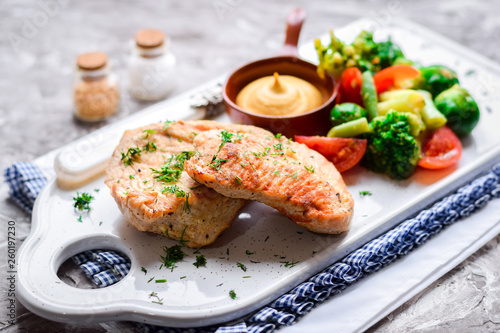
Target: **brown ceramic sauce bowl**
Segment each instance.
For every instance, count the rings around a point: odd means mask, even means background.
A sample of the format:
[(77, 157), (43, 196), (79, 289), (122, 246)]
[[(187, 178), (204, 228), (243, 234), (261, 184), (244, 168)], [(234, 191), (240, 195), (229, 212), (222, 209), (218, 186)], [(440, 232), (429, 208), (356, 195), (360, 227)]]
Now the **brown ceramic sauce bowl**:
[[(232, 122), (239, 124), (253, 125), (267, 129), (274, 133), (280, 133), (291, 138), (295, 135), (325, 135), (331, 127), (329, 119), (331, 110), (335, 104), (338, 87), (336, 80), (330, 73), (326, 73), (323, 79), (317, 74), (316, 65), (298, 58), (297, 45), (301, 27), (305, 18), (305, 12), (301, 9), (296, 9), (287, 17), (287, 35), (284, 48), (281, 53), (285, 55), (255, 61), (241, 67), (232, 73), (223, 86), (223, 97), (228, 115)], [(264, 76), (272, 76), (276, 71), (280, 75), (290, 75), (295, 76), (311, 83), (322, 93), (323, 101), (321, 106), (305, 113), (286, 116), (272, 116), (253, 113), (245, 110), (238, 106), (235, 101), (238, 94), (246, 85)]]

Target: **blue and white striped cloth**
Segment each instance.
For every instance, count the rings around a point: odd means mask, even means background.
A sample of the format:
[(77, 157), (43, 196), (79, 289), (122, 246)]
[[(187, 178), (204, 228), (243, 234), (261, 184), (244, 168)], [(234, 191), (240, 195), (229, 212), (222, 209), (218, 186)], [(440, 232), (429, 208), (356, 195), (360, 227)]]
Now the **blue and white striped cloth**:
[[(238, 321), (221, 326), (185, 329), (159, 327), (145, 324), (137, 324), (142, 332), (180, 332), (257, 333), (272, 332), (280, 327), (293, 324), (316, 305), (340, 292), (363, 277), (370, 274), (391, 263), (420, 245), (447, 226), (471, 214), (485, 205), (491, 200), (500, 197), (500, 164), (496, 164), (489, 172), (436, 203), (416, 216), (403, 222), (389, 231), (354, 251), (338, 262), (330, 266), (256, 312)], [(125, 276), (130, 268), (130, 261), (114, 251), (86, 251), (72, 258), (79, 265), (96, 285), (103, 287), (113, 284)], [(11, 188), (11, 195), (15, 202), (28, 211), (41, 188), (45, 179), (32, 163), (17, 163), (5, 171), (5, 178)]]

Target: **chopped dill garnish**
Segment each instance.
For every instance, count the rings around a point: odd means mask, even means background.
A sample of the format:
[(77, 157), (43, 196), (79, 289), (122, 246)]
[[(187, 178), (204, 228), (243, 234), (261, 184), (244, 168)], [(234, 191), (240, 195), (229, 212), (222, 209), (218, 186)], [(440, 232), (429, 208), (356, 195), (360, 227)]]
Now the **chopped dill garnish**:
[(280, 175), (281, 173), (281, 171), (280, 170), (276, 170), (271, 172), (276, 175)]
[(298, 172), (294, 172), (294, 173), (290, 175), (285, 175), (288, 177), (292, 177), (290, 178), (296, 179), (298, 176)]
[(242, 270), (246, 272), (247, 270), (246, 266), (243, 264), (239, 262), (237, 262), (237, 267), (241, 268)]
[(145, 267), (141, 267), (141, 271), (145, 273), (143, 274), (147, 274), (147, 269)]
[(135, 176), (133, 175), (129, 175), (129, 179), (135, 179)]
[(164, 299), (160, 299), (157, 293), (155, 292), (151, 292), (153, 293), (149, 294), (149, 297), (156, 297), (157, 301), (152, 301), (152, 303), (156, 303), (157, 304), (163, 305), (162, 300)]
[(269, 238), (269, 236), (267, 236), (264, 241), (265, 243)]
[(315, 172), (314, 167), (312, 164), (310, 167), (304, 166), (305, 169), (310, 172), (313, 173)]
[(151, 142), (149, 140), (143, 148), (143, 151), (149, 152), (153, 152), (157, 150), (157, 147), (154, 142)]
[(125, 154), (122, 150), (121, 155), (121, 161), (123, 161), (126, 167), (127, 167), (133, 164), (134, 160), (141, 156), (141, 149), (138, 147), (134, 148), (128, 148), (127, 152)]
[(251, 276), (243, 276), (243, 278), (251, 278)]
[(183, 211), (186, 212), (191, 212), (190, 207), (189, 201), (190, 193), (186, 193), (185, 197), (185, 201), (183, 207)]
[(373, 194), (369, 191), (360, 191), (359, 194), (361, 196), (370, 196)]
[(155, 130), (151, 129), (147, 129), (142, 131), (144, 132), (142, 133), (145, 133), (145, 136), (142, 138), (146, 139), (150, 136), (149, 135), (155, 134), (158, 132)]
[(186, 228), (184, 228), (180, 238), (179, 243), (183, 246), (185, 246), (185, 243), (188, 242), (189, 242), (189, 240), (185, 240), (184, 238), (186, 230), (187, 230), (187, 226), (184, 227)]
[(284, 150), (283, 149), (283, 146), (281, 142), (280, 143), (273, 145), (274, 149), (280, 151)]
[(282, 134), (280, 133), (278, 133), (274, 136), (279, 140), (281, 140)]
[(165, 129), (169, 128), (169, 127), (171, 123), (175, 123), (177, 121), (172, 121), (166, 120), (164, 123), (164, 127)]
[(248, 250), (246, 250), (246, 254), (248, 255), (252, 255), (256, 252), (252, 252)]
[(242, 179), (238, 176), (236, 174), (235, 179), (239, 184), (240, 185), (242, 185)]
[(229, 296), (233, 299), (237, 299), (235, 298), (237, 297), (235, 292), (234, 290), (230, 290), (229, 292)]
[(210, 166), (216, 170), (220, 170), (222, 163), (229, 161), (226, 159), (218, 158), (220, 159), (212, 160)]
[(77, 196), (72, 199), (76, 202), (74, 204), (74, 208), (78, 209), (80, 211), (90, 211), (90, 204), (94, 197), (89, 194), (85, 192), (81, 193), (77, 192)]
[(172, 272), (175, 267), (178, 267), (174, 264), (182, 260), (185, 256), (189, 256), (187, 254), (182, 251), (182, 246), (180, 245), (175, 245), (170, 247), (164, 246), (163, 249), (164, 253), (165, 251), (165, 256), (160, 256), (161, 260), (162, 260), (165, 267), (170, 268)]
[(149, 283), (156, 277), (152, 277), (146, 282)]
[(284, 261), (286, 262), (279, 262), (282, 263), (286, 264), (283, 266), (290, 268), (294, 267), (298, 262), (299, 261), (294, 262)]
[(253, 170), (254, 171), (256, 171), (255, 167), (250, 163), (249, 164)]
[(187, 276), (183, 276), (178, 279), (185, 279), (186, 277)]
[(219, 153), (225, 143), (233, 143), (232, 138), (234, 135), (233, 133), (229, 132), (226, 130), (222, 130), (220, 134), (221, 139), (221, 143), (219, 146), (217, 153)]
[(165, 279), (159, 279), (155, 280), (155, 283), (165, 283), (168, 281)]
[(158, 180), (170, 184), (174, 183), (178, 181), (184, 168), (184, 162), (189, 159), (194, 155), (194, 151), (184, 151), (179, 154), (171, 156), (161, 168), (161, 170), (151, 169), (155, 175), (154, 177)]
[(200, 266), (206, 267), (206, 263), (207, 263), (206, 259), (204, 255), (198, 255), (200, 256), (196, 256), (196, 261), (192, 264), (197, 268), (202, 267)]
[(176, 185), (171, 185), (173, 186), (169, 186), (165, 187), (161, 190), (163, 194), (164, 193), (167, 192), (173, 194), (178, 198), (184, 197), (186, 196), (186, 192), (183, 191), (180, 187)]
[[(215, 170), (219, 170), (222, 164), (222, 163), (227, 162), (227, 159), (217, 159), (218, 154), (226, 143), (233, 143), (232, 138), (232, 137), (236, 135), (226, 130), (222, 130), (220, 133), (221, 140), (221, 144), (220, 144), (216, 153), (212, 158), (211, 162), (208, 163), (208, 165), (212, 166)], [(237, 134), (237, 139), (241, 140), (241, 134)]]
[(261, 159), (263, 155), (264, 157), (265, 153), (263, 152), (252, 152), (253, 155), (260, 159), (260, 157)]
[(81, 223), (84, 221), (82, 221), (82, 217), (81, 214), (77, 220), (78, 221)]

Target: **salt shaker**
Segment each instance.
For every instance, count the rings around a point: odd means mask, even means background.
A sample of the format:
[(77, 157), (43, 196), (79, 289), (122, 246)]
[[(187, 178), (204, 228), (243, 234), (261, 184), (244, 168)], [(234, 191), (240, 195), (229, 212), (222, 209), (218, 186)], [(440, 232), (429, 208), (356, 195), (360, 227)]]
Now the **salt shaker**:
[(173, 89), (175, 82), (175, 67), (176, 61), (175, 57), (170, 50), (169, 39), (162, 31), (154, 29), (146, 29), (138, 31), (135, 37), (129, 63), (129, 81), (131, 93), (135, 98), (143, 100), (157, 100), (165, 97)]
[(79, 55), (76, 62), (76, 70), (73, 90), (75, 114), (77, 118), (86, 121), (100, 121), (115, 113), (118, 107), (119, 101), (119, 90), (117, 77), (112, 71), (106, 54), (101, 52), (93, 52)]

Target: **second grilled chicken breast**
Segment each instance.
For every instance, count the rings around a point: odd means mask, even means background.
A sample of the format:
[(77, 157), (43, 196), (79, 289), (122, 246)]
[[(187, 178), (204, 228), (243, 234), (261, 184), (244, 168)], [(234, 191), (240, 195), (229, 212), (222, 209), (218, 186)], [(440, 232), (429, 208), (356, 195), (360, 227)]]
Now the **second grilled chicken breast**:
[(193, 179), (227, 197), (256, 200), (275, 208), (299, 225), (314, 232), (334, 234), (348, 230), (353, 211), (354, 202), (341, 176), (332, 163), (327, 160), (320, 154), (301, 144), (252, 126), (241, 126), (237, 131), (230, 129), (217, 129), (201, 133), (194, 138), (195, 153), (191, 159), (185, 162), (185, 170)]

